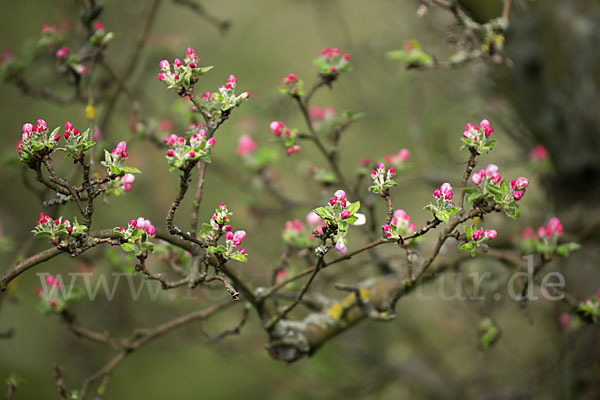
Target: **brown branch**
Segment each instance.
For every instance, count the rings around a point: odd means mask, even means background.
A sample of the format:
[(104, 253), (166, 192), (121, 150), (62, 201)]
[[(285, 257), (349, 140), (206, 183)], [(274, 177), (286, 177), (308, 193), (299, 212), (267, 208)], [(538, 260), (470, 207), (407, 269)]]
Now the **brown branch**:
[[(142, 25), (134, 44), (133, 51), (130, 56), (122, 77), (130, 77), (139, 60), (139, 56), (148, 38), (151, 27), (157, 13), (160, 0), (152, 0), (149, 5), (147, 13), (142, 23)], [(119, 96), (124, 86), (120, 85), (107, 100), (107, 104), (102, 121), (100, 124), (100, 128), (104, 133), (106, 131), (115, 107)]]
[(240, 334), (242, 328), (247, 321), (249, 314), (250, 308), (250, 304), (246, 302), (243, 312), (242, 317), (238, 323), (234, 328), (227, 329), (217, 334), (213, 335), (209, 335), (209, 338), (212, 343), (218, 342), (228, 336), (232, 335), (236, 335)]
[[(478, 152), (474, 148), (470, 148), (471, 155), (468, 161), (466, 169), (461, 182), (461, 189), (466, 187), (469, 178), (476, 165), (476, 159)], [(461, 194), (459, 206), (461, 216), (464, 212), (464, 208), (465, 192), (461, 190)]]
[(193, 202), (192, 208), (193, 210), (191, 222), (191, 231), (192, 235), (197, 235), (198, 229), (198, 225), (199, 211), (203, 195), (203, 189), (205, 180), (205, 176), (206, 170), (208, 165), (206, 161), (202, 160), (199, 167), (197, 188)]
[(53, 365), (52, 367), (53, 371), (53, 376), (57, 383), (57, 388), (59, 395), (62, 400), (66, 400), (68, 397), (67, 389), (65, 387), (63, 377), (63, 372), (61, 367), (57, 365)]
[(110, 346), (115, 349), (119, 348), (117, 341), (107, 332), (101, 333), (90, 330), (81, 326), (77, 324), (75, 316), (68, 309), (63, 309), (60, 314), (63, 320), (71, 332), (76, 336), (80, 338), (84, 338), (93, 342), (105, 344)]
[(314, 269), (306, 283), (303, 286), (300, 292), (294, 301), (283, 309), (281, 312), (274, 316), (269, 320), (265, 326), (265, 330), (271, 330), (278, 321), (283, 318), (298, 305), (301, 301), (303, 297), (308, 290), (314, 279), (324, 264), (323, 257), (320, 257), (317, 264)]
[(231, 300), (226, 300), (205, 309), (190, 313), (174, 319), (153, 328), (136, 330), (136, 333), (124, 342), (122, 350), (97, 371), (84, 380), (80, 391), (81, 399), (85, 398), (92, 384), (97, 380), (105, 377), (113, 373), (116, 368), (133, 352), (152, 340), (176, 329), (198, 320), (203, 320), (220, 311), (234, 304)]
[(207, 12), (207, 11), (203, 5), (197, 2), (190, 0), (172, 0), (174, 4), (186, 7), (194, 12), (201, 18), (218, 29), (219, 29), (220, 33), (224, 34), (228, 31), (231, 26), (231, 21), (227, 20), (222, 20), (215, 16)]

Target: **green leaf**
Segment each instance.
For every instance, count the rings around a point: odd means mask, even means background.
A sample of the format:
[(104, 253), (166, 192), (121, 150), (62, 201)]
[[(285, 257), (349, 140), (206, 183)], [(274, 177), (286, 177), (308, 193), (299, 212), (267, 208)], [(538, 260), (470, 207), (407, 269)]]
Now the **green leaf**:
[(121, 172), (123, 173), (127, 173), (138, 174), (143, 172), (138, 169), (133, 167), (129, 167), (123, 166), (124, 167), (120, 167)]
[(135, 244), (133, 243), (126, 242), (126, 243), (121, 244), (121, 248), (126, 252), (131, 252), (135, 250), (136, 248)]
[(354, 215), (360, 208), (361, 205), (359, 201), (352, 203), (346, 207), (350, 214), (350, 215)]
[(246, 262), (247, 260), (247, 256), (244, 254), (236, 253), (231, 256), (231, 259), (237, 260), (242, 262)]
[(346, 221), (347, 221), (348, 224), (354, 224), (358, 219), (359, 218), (353, 215), (349, 217), (348, 217)]
[(468, 242), (464, 243), (460, 243), (458, 246), (458, 247), (460, 250), (469, 251), (469, 252), (473, 250), (475, 247), (475, 246), (473, 242)]
[(461, 190), (466, 194), (479, 194), (479, 188), (470, 187), (461, 188), (463, 189)]
[(440, 220), (447, 223), (449, 222), (449, 218), (450, 216), (448, 212), (446, 211), (439, 211), (434, 215)]
[(331, 207), (327, 206), (328, 207), (320, 207), (313, 210), (313, 212), (323, 219), (328, 221), (334, 219), (334, 216), (331, 210)]

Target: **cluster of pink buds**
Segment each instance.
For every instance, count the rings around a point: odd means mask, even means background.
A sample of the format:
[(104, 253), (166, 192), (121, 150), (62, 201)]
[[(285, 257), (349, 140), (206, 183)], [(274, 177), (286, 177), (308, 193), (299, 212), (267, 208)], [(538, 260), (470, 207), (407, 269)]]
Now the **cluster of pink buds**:
[(303, 81), (298, 78), (295, 74), (291, 73), (285, 76), (283, 81), (285, 85), (281, 88), (281, 92), (286, 93), (293, 96), (301, 96), (304, 94), (303, 85)]
[[(346, 207), (348, 202), (347, 201), (347, 197), (346, 192), (340, 189), (335, 192), (333, 197), (329, 199), (329, 203), (332, 207), (338, 204), (342, 207)], [(343, 215), (342, 218), (344, 218)], [(346, 217), (347, 219), (347, 214)]]
[(322, 107), (314, 106), (309, 107), (309, 115), (312, 121), (330, 120), (334, 118), (336, 111), (333, 106)]
[[(152, 224), (150, 220), (144, 219), (143, 217), (139, 217), (136, 221), (135, 219), (129, 221), (128, 225), (128, 229), (139, 229), (146, 233), (150, 237), (154, 237), (156, 233), (156, 229)], [(120, 228), (122, 233), (125, 229)]]
[(538, 237), (542, 239), (551, 239), (559, 236), (563, 234), (563, 226), (558, 218), (555, 217), (551, 219), (547, 225), (539, 227), (537, 231)]
[(480, 122), (479, 126), (469, 123), (466, 124), (462, 136), (462, 140), (468, 148), (480, 154), (489, 152), (495, 144), (495, 140), (489, 140), (489, 136), (493, 133), (494, 130), (487, 119), (485, 119)]
[(122, 178), (117, 176), (116, 180), (121, 183), (122, 183), (124, 192), (125, 191), (130, 191), (132, 187), (132, 185), (135, 181), (135, 177), (133, 174), (127, 173)]
[(202, 67), (198, 65), (198, 61), (199, 57), (192, 48), (188, 48), (183, 62), (178, 58), (175, 59), (171, 65), (168, 60), (163, 60), (159, 62), (160, 71), (157, 76), (159, 81), (163, 81), (171, 88), (183, 87), (187, 89), (195, 83), (198, 77), (209, 71), (213, 67)]
[(478, 249), (481, 248), (486, 252), (488, 248), (484, 241), (495, 239), (497, 236), (497, 231), (493, 229), (483, 230), (472, 225), (470, 226), (465, 226), (465, 232), (466, 240), (459, 244), (458, 248), (461, 250), (467, 251), (471, 253), (471, 256), (475, 256)]
[(548, 152), (545, 147), (540, 144), (538, 144), (530, 151), (529, 156), (532, 161), (543, 161), (547, 159), (548, 157)]
[(481, 169), (473, 174), (471, 179), (474, 184), (477, 185), (483, 184), (484, 186), (488, 183), (491, 183), (499, 187), (501, 180), (502, 182), (502, 177), (500, 173), (498, 173), (498, 167), (493, 164), (489, 164), (485, 169)]
[[(127, 146), (126, 141), (122, 141), (117, 144), (117, 146), (109, 153), (114, 156), (118, 156), (123, 159), (127, 158), (128, 154), (126, 150)], [(65, 137), (67, 137), (67, 133), (65, 133)]]
[[(72, 136), (77, 137), (75, 136), (80, 136), (81, 134), (78, 129), (74, 127), (72, 123), (66, 120), (65, 125), (65, 130), (64, 135), (65, 139), (69, 139)], [(127, 156), (123, 157), (126, 158), (126, 157)], [(124, 143), (126, 142), (121, 142)]]
[(293, 143), (296, 136), (296, 129), (289, 129), (283, 122), (277, 121), (272, 121), (269, 126), (269, 130), (273, 132), (276, 137), (280, 139), (286, 149), (288, 155), (300, 152), (301, 149), (299, 145)]
[(257, 150), (257, 146), (255, 142), (250, 135), (246, 134), (239, 137), (237, 148), (236, 152), (238, 156), (243, 157), (256, 151)]
[(481, 239), (494, 239), (497, 235), (497, 231), (493, 229), (489, 229), (484, 231), (483, 229), (479, 229), (472, 233), (472, 238), (475, 242)]
[(219, 206), (215, 211), (211, 219), (210, 223), (214, 230), (220, 231), (221, 229), (226, 232), (231, 231), (232, 227), (227, 224), (229, 222), (229, 218), (232, 214), (228, 209), (225, 203), (221, 202)]
[(568, 257), (570, 253), (577, 250), (581, 247), (578, 243), (572, 242), (559, 244), (559, 240), (563, 234), (564, 230), (563, 226), (558, 218), (554, 217), (547, 224), (540, 226), (536, 231), (531, 227), (526, 227), (522, 234), (523, 241), (519, 243), (521, 250), (524, 254), (543, 254), (548, 257), (554, 256), (563, 257)]
[(62, 217), (55, 219), (40, 212), (38, 221), (36, 222), (36, 226), (32, 231), (35, 237), (45, 237), (53, 240), (53, 241), (79, 236), (88, 228), (83, 225), (79, 225), (76, 219), (72, 222)]
[(438, 219), (447, 223), (449, 222), (449, 218), (453, 215), (458, 211), (458, 207), (452, 202), (453, 194), (453, 190), (452, 186), (448, 183), (443, 183), (439, 189), (435, 189), (433, 193), (434, 198), (436, 198), (436, 204), (430, 204), (424, 207), (426, 210), (430, 210), (436, 217)]
[(58, 32), (56, 25), (42, 24), (40, 31), (40, 38), (38, 43), (40, 47), (44, 47), (53, 50), (62, 42), (63, 38)]
[[(448, 201), (452, 200), (453, 196), (453, 190), (452, 186), (448, 183), (443, 183), (439, 189), (434, 190), (433, 196), (439, 199)], [(454, 203), (451, 204), (454, 205)]]
[(393, 217), (390, 223), (383, 226), (384, 235), (387, 240), (392, 241), (399, 241), (401, 237), (414, 233), (417, 229), (415, 224), (410, 222), (410, 218), (404, 210), (399, 209), (394, 212)]
[(45, 278), (45, 289), (37, 288), (35, 291), (36, 295), (46, 301), (51, 308), (55, 308), (58, 304), (58, 292), (56, 292), (56, 289), (60, 289), (61, 285), (60, 281), (50, 274)]
[(513, 191), (513, 195), (514, 200), (519, 200), (522, 198), (529, 183), (528, 179), (523, 177), (518, 177), (520, 178), (514, 179), (511, 182), (511, 188)]
[(407, 231), (411, 233), (416, 231), (416, 226), (414, 223), (410, 223), (410, 219), (405, 210), (399, 209), (394, 211), (392, 220), (390, 224), (400, 227), (405, 227)]
[(387, 191), (392, 187), (397, 185), (397, 183), (391, 179), (395, 176), (395, 167), (386, 168), (385, 164), (379, 163), (375, 169), (371, 171), (371, 177), (373, 180), (373, 185), (368, 188), (374, 193), (380, 193), (383, 197)]
[(403, 148), (397, 153), (393, 155), (389, 155), (385, 156), (385, 159), (386, 163), (399, 167), (403, 166), (408, 160), (410, 157), (410, 151), (407, 149)]
[(188, 160), (192, 161), (208, 156), (210, 149), (214, 146), (216, 142), (214, 138), (207, 138), (207, 133), (205, 129), (201, 129), (196, 133), (192, 134), (188, 143), (185, 138), (173, 134), (163, 139), (164, 143), (170, 147), (166, 152), (166, 156), (171, 169), (176, 168), (180, 168)]
[(315, 65), (319, 68), (322, 75), (335, 75), (341, 72), (348, 71), (350, 68), (350, 55), (347, 53), (342, 54), (339, 49), (335, 48), (330, 49), (326, 47), (321, 52), (319, 58), (315, 61)]
[(298, 219), (294, 219), (294, 220), (285, 222), (284, 231), (289, 232), (294, 232), (298, 233), (302, 231), (303, 230), (303, 226), (302, 222)]
[(52, 24), (53, 25), (46, 24), (42, 24), (41, 29), (41, 33), (56, 33), (57, 31), (56, 25)]
[[(239, 231), (232, 232), (230, 231), (225, 234), (225, 238), (227, 242), (231, 242), (231, 245), (235, 246), (239, 246), (240, 245), (242, 240), (246, 237), (246, 232), (243, 230), (237, 230)], [(241, 249), (242, 253), (240, 254), (244, 254), (243, 251), (245, 249)]]
[(42, 119), (38, 119), (35, 125), (26, 122), (22, 127), (22, 133), (21, 140), (17, 146), (20, 156), (24, 150), (27, 150), (27, 154), (33, 151), (32, 146), (34, 142), (39, 143), (44, 147), (52, 148), (56, 142), (60, 139), (60, 135), (49, 133), (46, 122)]
[(465, 124), (465, 129), (463, 133), (463, 137), (469, 139), (476, 141), (481, 141), (482, 137), (488, 138), (494, 130), (490, 125), (489, 120), (485, 119), (480, 122), (479, 126), (469, 123)]

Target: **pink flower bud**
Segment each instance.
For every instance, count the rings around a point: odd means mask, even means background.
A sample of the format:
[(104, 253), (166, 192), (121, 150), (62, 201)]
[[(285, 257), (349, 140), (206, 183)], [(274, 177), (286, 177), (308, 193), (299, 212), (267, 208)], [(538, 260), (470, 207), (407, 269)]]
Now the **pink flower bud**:
[(159, 67), (163, 70), (164, 70), (168, 69), (170, 65), (168, 61), (169, 60), (164, 59), (159, 62)]
[(344, 60), (349, 61), (350, 59), (350, 55), (347, 53), (345, 53), (342, 57)]
[(256, 143), (254, 141), (249, 135), (245, 134), (240, 137), (238, 141), (238, 145), (236, 151), (239, 156), (245, 156), (245, 155), (253, 152), (256, 151), (257, 147)]
[(67, 56), (70, 51), (71, 50), (67, 47), (63, 47), (59, 49), (58, 49), (55, 54), (58, 59), (63, 59)]
[(166, 154), (168, 155), (166, 156), (171, 156), (171, 157), (175, 155), (175, 154), (174, 150), (170, 149), (168, 150), (167, 150)]
[(529, 226), (525, 228), (522, 234), (522, 238), (526, 240), (531, 238), (534, 236), (534, 232), (533, 228)]
[(244, 255), (246, 251), (245, 248), (241, 248), (239, 251), (240, 254), (243, 255)]
[(53, 284), (55, 281), (55, 279), (53, 275), (48, 275), (45, 280), (47, 285), (49, 286)]
[(190, 151), (188, 154), (189, 158), (193, 158), (195, 157), (195, 153), (194, 151)]
[(472, 177), (471, 179), (472, 181), (475, 185), (479, 185), (480, 184), (482, 180), (482, 176), (478, 173), (475, 173)]
[(384, 164), (380, 162), (379, 164), (378, 162), (377, 169), (380, 170), (385, 170), (385, 166)]
[(155, 227), (152, 225), (151, 225), (147, 227), (146, 231), (148, 235), (153, 236), (155, 235), (156, 231)]
[(340, 189), (341, 190), (337, 190), (334, 194), (334, 196), (337, 200), (342, 201), (346, 200), (347, 196), (346, 197), (346, 192)]
[(559, 323), (560, 327), (564, 329), (567, 328), (571, 320), (571, 315), (568, 313), (562, 313), (559, 318)]
[(159, 81), (163, 81), (165, 78), (165, 77), (162, 73), (158, 73), (158, 75), (157, 76)]
[(486, 230), (485, 235), (490, 239), (494, 239), (497, 235), (497, 231), (492, 229), (488, 229), (490, 230)]
[(68, 139), (70, 136), (69, 132), (65, 132), (64, 135), (65, 139)]
[(287, 147), (287, 154), (289, 155), (293, 154), (294, 150), (293, 147), (289, 147), (288, 149)]
[(232, 241), (232, 245), (234, 246), (238, 246), (241, 242), (240, 240), (234, 238)]
[(137, 224), (137, 220), (133, 219), (129, 221), (128, 225), (135, 228)]
[(180, 59), (176, 58), (174, 61), (174, 65), (177, 67), (181, 67), (182, 63)]
[(440, 188), (442, 194), (446, 194), (452, 191), (453, 188), (452, 187), (449, 183), (443, 183)]
[(413, 223), (412, 223), (408, 225), (408, 230), (411, 232), (415, 232), (417, 229), (415, 224)]
[(371, 172), (371, 176), (375, 177), (377, 175), (377, 171), (376, 170), (372, 170)]
[(345, 209), (341, 211), (340, 215), (342, 219), (346, 219), (348, 218), (350, 214), (348, 210), (346, 209)]
[(445, 199), (448, 200), (452, 200), (453, 196), (453, 192), (449, 192), (445, 194)]
[(209, 139), (208, 138), (207, 145), (211, 147), (215, 145), (215, 141), (214, 137)]
[(485, 119), (480, 122), (480, 126), (484, 131), (485, 137), (488, 137), (494, 130), (490, 125), (488, 120), (486, 119)]
[(335, 66), (331, 66), (330, 70), (332, 74), (333, 73), (337, 73), (337, 67)]
[(67, 226), (67, 230), (69, 234), (71, 234), (73, 230), (73, 228), (69, 226), (68, 228)]
[(38, 296), (42, 296), (43, 292), (44, 291), (40, 288), (37, 288), (35, 291), (36, 295)]
[(232, 226), (230, 225), (225, 225), (223, 228), (224, 231), (228, 232), (232, 230)]
[(517, 192), (514, 192), (513, 196), (514, 200), (520, 200), (523, 196), (523, 192), (519, 191), (515, 191)]
[(187, 48), (187, 55), (192, 56), (194, 53), (194, 49), (192, 48)]
[(551, 237), (553, 233), (553, 229), (552, 226), (548, 225), (545, 228), (545, 232), (546, 236), (550, 237), (550, 235)]
[(389, 174), (391, 175), (395, 175), (395, 168), (393, 167), (392, 166), (389, 170)]
[(407, 149), (401, 149), (399, 153), (397, 155), (400, 160), (404, 162), (408, 160), (410, 157), (410, 151)]
[(135, 175), (131, 174), (132, 173), (128, 173), (123, 176), (122, 181), (125, 183), (131, 184), (134, 183), (135, 179)]
[(333, 206), (336, 204), (337, 200), (335, 197), (331, 197), (333, 198), (330, 198), (329, 203), (332, 207)]
[(36, 123), (39, 128), (45, 129), (47, 128), (47, 124), (45, 120), (41, 119), (38, 119)]
[(55, 299), (51, 299), (49, 302), (49, 305), (52, 307), (56, 307), (57, 303)]
[(311, 226), (315, 226), (320, 224), (321, 223), (321, 219), (318, 215), (311, 211), (307, 214), (306, 219), (307, 223)]
[(383, 226), (383, 230), (386, 232), (389, 232), (391, 229), (390, 225), (387, 224)]
[(343, 240), (341, 239), (339, 239), (336, 243), (335, 247), (337, 252), (341, 254), (345, 254), (347, 252), (347, 248)]
[(544, 160), (548, 158), (548, 153), (546, 149), (540, 143), (533, 148), (529, 154), (531, 160), (538, 161)]
[(229, 241), (230, 241), (234, 238), (234, 234), (231, 232), (227, 232), (225, 235), (225, 239)]
[(25, 123), (22, 127), (22, 131), (24, 139), (24, 141), (26, 136), (28, 140), (29, 134), (31, 134), (33, 129), (33, 125), (30, 123)]
[(442, 195), (440, 190), (439, 189), (435, 189), (437, 190), (434, 190), (433, 194), (436, 198), (440, 198), (441, 196)]
[(238, 82), (237, 81), (236, 77), (232, 74), (231, 74), (228, 79), (228, 83), (234, 85)]
[(243, 230), (239, 230), (234, 233), (234, 239), (241, 241), (246, 237), (246, 232)]

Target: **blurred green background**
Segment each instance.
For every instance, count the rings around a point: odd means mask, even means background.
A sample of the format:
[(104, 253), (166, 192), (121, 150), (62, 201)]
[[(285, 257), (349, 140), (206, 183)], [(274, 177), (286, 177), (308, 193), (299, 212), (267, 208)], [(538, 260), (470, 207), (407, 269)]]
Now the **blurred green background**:
[[(458, 187), (467, 157), (458, 142), (464, 123), (490, 119), (498, 144), (492, 154), (481, 157), (480, 165), (496, 162), (504, 176), (531, 176), (533, 184), (523, 202), (522, 219), (516, 222), (492, 215), (486, 224), (499, 227), (499, 243), (508, 246), (526, 225), (538, 226), (554, 215), (566, 218), (567, 236), (585, 245), (569, 262), (555, 263), (548, 268), (564, 272), (569, 290), (585, 298), (599, 288), (597, 227), (597, 188), (598, 96), (598, 1), (516, 1), (506, 47), (516, 67), (509, 69), (476, 62), (454, 70), (406, 71), (384, 53), (401, 48), (404, 41), (416, 37), (427, 51), (442, 58), (452, 54), (446, 43), (450, 14), (434, 8), (421, 20), (416, 15), (417, 1), (302, 0), (202, 1), (208, 13), (233, 23), (225, 35), (188, 9), (163, 1), (137, 68), (127, 79), (147, 114), (159, 120), (172, 120), (175, 132), (183, 132), (187, 122), (174, 110), (180, 99), (156, 79), (160, 59), (182, 57), (187, 47), (195, 48), (202, 64), (216, 67), (199, 82), (197, 92), (216, 89), (232, 73), (237, 76), (239, 91), (248, 90), (253, 96), (218, 130), (200, 217), (205, 222), (221, 200), (234, 212), (233, 227), (247, 230), (248, 264), (234, 266), (257, 285), (267, 285), (284, 247), (280, 236), (286, 219), (299, 218), (329, 197), (335, 188), (322, 190), (308, 175), (309, 165), (328, 166), (309, 142), (298, 156), (286, 157), (267, 129), (271, 120), (281, 120), (292, 126), (304, 126), (293, 102), (278, 91), (284, 76), (292, 71), (309, 84), (318, 77), (312, 63), (323, 47), (336, 47), (351, 54), (354, 69), (336, 82), (332, 91), (324, 89), (315, 95), (312, 104), (367, 114), (344, 134), (340, 151), (342, 168), (350, 177), (363, 156), (378, 159), (407, 147), (412, 153), (411, 164), (394, 193), (394, 207), (405, 209), (419, 226), (430, 217), (423, 209), (435, 185), (447, 181)], [(365, 322), (329, 342), (312, 357), (287, 366), (271, 359), (263, 347), (267, 340), (253, 312), (241, 334), (210, 345), (198, 323), (168, 334), (130, 356), (112, 377), (106, 398), (198, 398), (311, 399), (484, 398), (495, 399), (600, 398), (599, 327), (560, 330), (557, 316), (566, 309), (558, 302), (533, 302), (525, 309), (511, 300), (476, 302), (439, 299), (437, 285), (423, 289), (434, 297), (426, 302), (410, 296), (398, 303), (399, 318), (390, 323)], [(24, 273), (1, 306), (0, 329), (15, 328), (15, 337), (0, 340), (0, 379), (14, 372), (23, 379), (15, 398), (57, 398), (50, 366), (54, 363), (64, 367), (66, 385), (73, 388), (110, 358), (104, 347), (76, 339), (56, 317), (41, 316), (35, 309), (39, 272), (62, 273), (92, 269), (98, 274), (116, 271), (103, 257), (107, 250), (99, 248), (88, 252), (85, 265), (64, 255)], [(24, 96), (15, 86), (0, 85), (0, 116), (4, 164), (0, 170), (0, 231), (17, 243), (16, 249), (0, 255), (4, 272), (15, 259), (18, 246), (28, 239), (41, 208), (36, 197), (24, 188), (21, 169), (10, 162), (24, 122), (44, 118), (52, 128), (68, 120), (78, 127), (87, 126), (83, 104), (61, 106)], [(124, 226), (130, 218), (145, 216), (161, 229), (178, 186), (177, 173), (168, 171), (162, 148), (131, 136), (131, 107), (123, 94), (101, 144), (110, 149), (120, 140), (128, 140), (129, 164), (142, 170), (129, 194), (97, 203), (93, 229)], [(84, 326), (126, 335), (134, 328), (152, 326), (226, 296), (222, 290), (196, 289), (197, 300), (185, 300), (183, 290), (172, 301), (165, 292), (156, 300), (131, 301), (127, 285), (121, 285), (114, 300), (79, 301), (74, 310)], [(29, 39), (36, 39), (41, 23), (55, 23), (63, 30), (77, 33), (77, 9), (73, 1), (4, 1), (0, 1), (0, 49), (18, 49)], [(234, 149), (241, 134), (250, 134), (260, 146), (271, 146), (282, 153), (274, 167), (277, 186), (290, 196), (314, 200), (312, 205), (278, 212), (278, 203), (243, 169)], [(118, 71), (123, 71), (149, 2), (106, 1), (100, 20), (120, 38), (110, 45), (105, 56)], [(341, 298), (331, 286), (337, 281), (356, 282), (373, 271), (366, 254), (335, 270), (322, 273), (315, 289)], [(542, 142), (558, 166), (550, 183), (537, 180), (526, 158), (530, 147)], [(64, 77), (56, 78), (53, 62), (45, 58), (27, 68), (30, 81), (67, 93)], [(478, 318), (491, 314), (504, 331), (500, 342), (486, 353), (478, 350)], [(551, 122), (561, 112), (580, 122), (578, 112), (587, 115), (591, 125), (583, 125), (563, 144), (570, 154), (563, 154), (557, 137), (568, 122)], [(207, 322), (205, 329), (214, 333), (236, 324), (242, 311), (238, 306)], [(534, 53), (550, 72), (538, 81), (523, 74), (522, 60)], [(501, 1), (464, 2), (475, 15), (487, 18), (500, 14)], [(475, 259), (470, 268), (493, 270), (495, 285), (503, 285), (507, 272), (494, 263)], [(577, 43), (597, 43), (573, 56), (562, 42), (572, 40), (565, 26), (582, 35)], [(189, 197), (177, 214), (177, 222), (186, 228), (191, 207)], [(582, 81), (591, 70), (593, 93), (576, 93)], [(451, 295), (460, 279), (452, 274), (442, 281), (446, 293)], [(65, 177), (72, 166), (56, 157), (59, 174)], [(365, 241), (359, 233), (350, 236), (350, 250)], [(67, 218), (77, 214), (71, 204), (60, 211)], [(49, 246), (37, 239), (27, 254)], [(554, 88), (563, 97), (553, 97), (538, 88)], [(579, 178), (593, 188), (587, 197)], [(386, 247), (381, 254), (392, 255), (399, 250)], [(424, 242), (425, 255), (435, 234)]]

